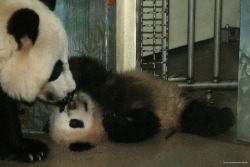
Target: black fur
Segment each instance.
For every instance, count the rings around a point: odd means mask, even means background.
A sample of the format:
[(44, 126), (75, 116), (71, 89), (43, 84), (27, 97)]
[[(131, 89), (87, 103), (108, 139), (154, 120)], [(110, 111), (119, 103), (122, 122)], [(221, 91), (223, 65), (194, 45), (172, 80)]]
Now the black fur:
[[(117, 75), (112, 75), (108, 72), (105, 69), (99, 62), (88, 57), (72, 57), (69, 61), (70, 69), (77, 86), (77, 90), (82, 90), (90, 94), (94, 98), (97, 103), (101, 105), (103, 112), (103, 124), (106, 131), (110, 140), (118, 142), (138, 142), (144, 140), (153, 136), (159, 131), (160, 127), (160, 123), (158, 118), (153, 112), (154, 109), (152, 105), (152, 101), (153, 101), (151, 92), (145, 90), (143, 86), (130, 83), (132, 82), (136, 82), (136, 78), (123, 78), (123, 76)], [(141, 103), (142, 105), (135, 108), (131, 107), (135, 101)]]
[(21, 39), (25, 36), (26, 36), (32, 41), (33, 45), (34, 45), (38, 36), (39, 28), (39, 18), (38, 14), (34, 11), (26, 8), (27, 9), (21, 9), (15, 12), (8, 21), (7, 30), (9, 34), (13, 35), (18, 45), (18, 49), (21, 49), (22, 47)]
[(131, 110), (130, 113), (125, 114), (127, 115), (121, 115), (112, 113), (104, 115), (103, 124), (108, 135), (108, 137), (111, 141), (128, 143), (135, 142), (139, 142), (147, 139), (153, 136), (159, 132), (160, 128), (160, 123), (158, 117), (151, 111), (147, 109), (142, 108), (137, 110)]
[(47, 6), (48, 6), (51, 11), (54, 11), (56, 4), (56, 0), (39, 0), (42, 2)]
[(106, 70), (100, 63), (95, 60), (88, 57), (73, 57), (69, 59), (69, 66), (76, 84), (76, 90), (82, 90), (89, 94), (94, 98), (99, 94), (99, 88), (100, 90), (108, 78), (109, 74)]
[(92, 149), (93, 148), (95, 147), (89, 143), (77, 142), (78, 143), (74, 143), (70, 144), (69, 148), (70, 150), (75, 152), (79, 152)]
[(75, 119), (71, 119), (69, 125), (71, 128), (83, 128), (84, 127), (84, 123), (82, 121)]
[(150, 138), (158, 132), (160, 128), (160, 124), (159, 119), (154, 113), (154, 106), (152, 106), (153, 103), (152, 92), (149, 91), (141, 85), (136, 84), (138, 79), (126, 77), (119, 75), (114, 75), (104, 86), (101, 91), (101, 95), (97, 101), (101, 104), (103, 112), (103, 124), (106, 131), (110, 140), (118, 142), (138, 142)]
[(194, 100), (187, 107), (184, 112), (182, 116), (182, 128), (183, 132), (190, 133), (203, 136), (212, 136), (217, 135), (224, 132), (234, 125), (235, 119), (233, 112), (228, 108), (224, 108), (220, 109), (212, 106), (207, 106), (205, 102), (202, 101)]
[(62, 73), (63, 69), (63, 64), (61, 60), (58, 60), (54, 66), (54, 68), (48, 81), (49, 82), (56, 80), (60, 75)]
[(0, 121), (0, 130), (1, 134), (0, 141), (0, 159), (12, 160), (16, 160), (26, 162), (31, 162), (31, 159), (29, 158), (29, 154), (33, 154), (33, 162), (35, 161), (39, 161), (39, 157), (41, 157), (41, 160), (47, 157), (47, 155), (49, 151), (49, 149), (46, 144), (43, 143), (37, 140), (25, 139), (22, 135), (20, 123), (17, 113), (18, 110), (17, 105), (17, 101), (14, 100), (8, 97), (0, 88), (0, 114), (1, 112)]
[[(97, 62), (87, 57), (79, 57), (70, 59), (70, 68), (77, 85), (77, 89), (81, 89), (92, 96), (95, 101), (102, 107), (103, 117), (103, 125), (111, 141), (129, 143), (142, 141), (155, 135), (160, 129), (160, 123), (159, 119), (155, 113), (155, 108), (154, 95), (150, 88), (140, 82), (137, 78), (126, 75), (115, 74), (111, 75)], [(205, 136), (209, 136), (216, 135), (225, 131), (233, 125), (235, 120), (234, 116), (231, 110), (227, 108), (220, 109), (213, 107), (207, 107), (205, 103), (194, 99), (186, 108), (181, 117), (182, 130), (185, 132)]]

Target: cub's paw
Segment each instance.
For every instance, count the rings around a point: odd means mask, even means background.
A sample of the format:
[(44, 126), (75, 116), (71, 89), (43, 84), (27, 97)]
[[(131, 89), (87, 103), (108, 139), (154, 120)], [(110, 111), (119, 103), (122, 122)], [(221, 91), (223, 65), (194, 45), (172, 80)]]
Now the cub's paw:
[(36, 140), (28, 139), (21, 139), (23, 140), (19, 142), (13, 146), (5, 146), (3, 151), (1, 151), (1, 158), (7, 160), (14, 160), (24, 162), (34, 162), (41, 161), (46, 158), (49, 151), (49, 150), (48, 146), (44, 143), (40, 141)]

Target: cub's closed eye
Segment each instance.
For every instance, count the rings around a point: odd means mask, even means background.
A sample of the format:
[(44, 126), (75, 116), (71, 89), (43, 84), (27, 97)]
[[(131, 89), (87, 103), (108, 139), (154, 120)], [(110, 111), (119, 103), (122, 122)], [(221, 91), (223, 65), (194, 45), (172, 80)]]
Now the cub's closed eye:
[(63, 70), (63, 62), (60, 60), (58, 60), (54, 66), (54, 68), (48, 81), (50, 82), (55, 80), (59, 77)]
[(76, 102), (74, 101), (70, 102), (68, 105), (68, 109), (73, 110), (74, 110), (78, 107), (76, 107)]

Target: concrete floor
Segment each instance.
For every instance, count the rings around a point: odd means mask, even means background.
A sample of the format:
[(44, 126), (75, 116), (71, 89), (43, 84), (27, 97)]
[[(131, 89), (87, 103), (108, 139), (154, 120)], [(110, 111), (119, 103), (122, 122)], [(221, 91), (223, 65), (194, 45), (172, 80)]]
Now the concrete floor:
[[(236, 135), (236, 125), (227, 132), (216, 137), (206, 138), (178, 132), (167, 140), (165, 138), (169, 131), (163, 131), (153, 138), (141, 143), (133, 144), (119, 144), (106, 141), (92, 150), (80, 153), (76, 153), (70, 152), (67, 148), (55, 144), (47, 135), (31, 134), (26, 134), (25, 136), (42, 140), (49, 145), (51, 151), (48, 158), (42, 162), (31, 164), (25, 164), (17, 162), (5, 161), (0, 161), (0, 167), (19, 167), (23, 166), (46, 167), (82, 167), (86, 166), (93, 167), (152, 167), (199, 167), (244, 166), (250, 166), (250, 144), (238, 141)], [(212, 69), (213, 41), (210, 40), (196, 44), (195, 57), (195, 71), (195, 80), (208, 80), (212, 79)], [(238, 63), (238, 42), (222, 43), (222, 54), (221, 79), (237, 79)], [(170, 51), (169, 62), (169, 75), (180, 73), (186, 74), (186, 47)], [(226, 106), (231, 108), (236, 114), (237, 100), (237, 90), (216, 90), (213, 94), (215, 105), (220, 106)], [(192, 93), (204, 99), (205, 91), (192, 91)]]

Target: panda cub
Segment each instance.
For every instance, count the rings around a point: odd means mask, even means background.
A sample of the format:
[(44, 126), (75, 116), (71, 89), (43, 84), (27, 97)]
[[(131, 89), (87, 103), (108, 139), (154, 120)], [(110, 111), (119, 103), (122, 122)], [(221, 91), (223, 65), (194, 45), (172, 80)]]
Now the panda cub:
[(92, 99), (89, 95), (81, 91), (75, 94), (73, 100), (67, 104), (63, 111), (60, 111), (60, 107), (55, 107), (53, 112), (52, 112), (49, 124), (50, 126), (49, 132), (50, 132), (52, 138), (58, 143), (65, 145), (69, 147), (71, 151), (78, 151), (87, 150), (93, 148), (97, 144), (102, 141), (106, 139), (106, 134), (104, 128), (102, 124), (102, 116), (101, 109)]
[[(228, 108), (219, 108), (212, 106), (207, 106), (205, 102), (191, 97), (174, 83), (166, 81), (143, 72), (134, 70), (125, 72), (118, 73), (111, 75), (101, 69), (102, 73), (94, 74), (100, 78), (105, 78), (103, 83), (98, 84), (92, 89), (97, 91), (89, 91), (90, 95), (94, 93), (94, 99), (95, 103), (85, 94), (88, 104), (95, 104), (99, 109), (94, 111), (101, 114), (101, 118), (95, 119), (91, 113), (95, 110), (87, 111), (86, 117), (86, 104), (77, 105), (79, 101), (84, 102), (84, 100), (75, 100), (82, 99), (80, 94), (76, 95), (77, 98), (71, 102), (60, 112), (56, 108), (51, 117), (51, 135), (56, 141), (63, 142), (67, 141), (70, 146), (71, 150), (75, 150), (79, 151), (90, 148), (97, 143), (97, 139), (102, 139), (107, 135), (108, 139), (115, 142), (122, 142), (127, 143), (143, 141), (155, 135), (162, 129), (178, 130), (187, 133), (203, 136), (213, 136), (224, 132), (234, 124), (235, 120), (234, 113)], [(100, 66), (95, 61), (91, 61), (84, 66), (85, 70), (81, 70), (80, 60), (88, 60), (89, 58), (82, 58), (78, 57), (69, 60), (70, 67), (79, 67), (77, 73), (82, 74), (78, 76), (89, 75), (89, 84), (94, 85), (95, 81), (91, 76), (91, 72), (85, 71), (86, 67), (95, 68)], [(93, 131), (98, 137), (88, 132), (92, 128), (97, 129), (101, 128), (102, 132), (94, 130)], [(72, 69), (73, 76), (77, 86), (79, 80)], [(66, 124), (63, 124), (60, 118), (64, 119)], [(82, 148), (79, 149), (79, 145), (83, 145)], [(71, 111), (72, 105), (75, 110)], [(66, 136), (63, 134), (73, 134)], [(80, 61), (71, 61), (77, 59)], [(76, 130), (80, 132), (75, 134)], [(77, 150), (74, 146), (78, 146)]]

